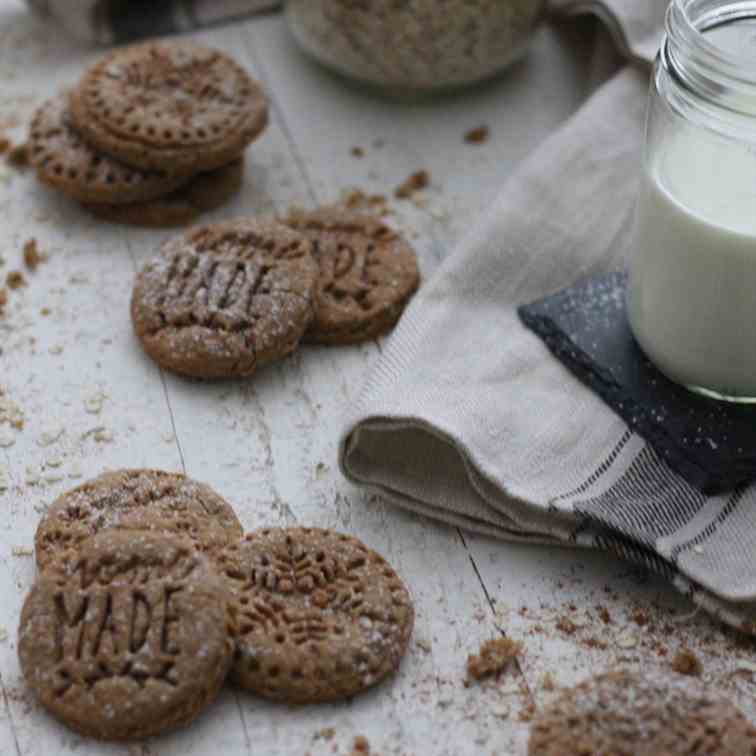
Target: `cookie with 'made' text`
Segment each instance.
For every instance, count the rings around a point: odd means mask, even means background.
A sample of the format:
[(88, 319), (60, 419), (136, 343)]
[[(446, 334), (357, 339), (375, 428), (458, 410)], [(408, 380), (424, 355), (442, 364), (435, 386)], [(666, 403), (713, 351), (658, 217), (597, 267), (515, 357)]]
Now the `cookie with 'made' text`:
[(26, 681), (44, 707), (73, 730), (81, 734), (107, 740), (130, 740), (146, 738), (190, 722), (213, 700), (222, 685), (232, 659), (233, 647), (227, 628), (227, 603), (224, 587), (207, 560), (187, 540), (138, 531), (107, 531), (93, 537), (78, 549), (63, 553), (38, 579), (23, 607), (19, 631), (19, 657)]

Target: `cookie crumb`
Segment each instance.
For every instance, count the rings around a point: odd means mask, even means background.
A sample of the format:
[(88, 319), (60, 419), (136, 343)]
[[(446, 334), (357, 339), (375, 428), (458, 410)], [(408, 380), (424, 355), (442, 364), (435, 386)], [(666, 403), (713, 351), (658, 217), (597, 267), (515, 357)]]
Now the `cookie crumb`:
[(21, 144), (10, 148), (7, 152), (7, 163), (17, 170), (21, 171), (25, 170), (29, 164), (29, 154), (27, 144)]
[(29, 557), (33, 556), (33, 550), (29, 548), (25, 547), (12, 547), (12, 555), (15, 557)]
[(604, 624), (612, 624), (612, 619), (610, 613), (606, 607), (600, 606), (598, 609), (598, 615), (601, 620)]
[(700, 677), (703, 671), (703, 666), (701, 662), (691, 649), (683, 646), (675, 655), (671, 663), (672, 669), (679, 674), (689, 676)]
[(533, 718), (536, 712), (536, 707), (532, 702), (528, 702), (521, 711), (519, 715), (519, 721), (525, 723), (530, 722)]
[(488, 141), (490, 134), (490, 130), (488, 126), (482, 125), (472, 129), (467, 132), (464, 137), (464, 141), (469, 144), (479, 145)]
[(0, 311), (6, 306), (8, 301), (8, 296), (6, 288), (0, 288)]
[(430, 176), (429, 172), (425, 170), (421, 170), (412, 174), (395, 190), (394, 195), (397, 199), (409, 199), (417, 192), (422, 190), (428, 187), (430, 183)]
[(334, 738), (336, 734), (336, 730), (332, 726), (327, 728), (323, 728), (315, 733), (313, 740), (323, 739), (328, 741)]
[(564, 616), (559, 618), (556, 624), (556, 628), (562, 632), (568, 635), (574, 635), (578, 628), (576, 624), (570, 619)]
[(480, 681), (491, 676), (498, 675), (514, 660), (522, 653), (523, 648), (521, 643), (508, 638), (501, 638), (484, 642), (478, 655), (469, 655), (467, 662), (467, 681)]
[(0, 154), (6, 153), (11, 147), (11, 143), (9, 139), (0, 136)]
[(35, 271), (43, 259), (38, 249), (36, 238), (32, 237), (25, 242), (23, 249), (23, 259), (26, 266), (31, 272)]
[(6, 277), (6, 284), (9, 289), (14, 290), (18, 289), (22, 286), (26, 285), (26, 281), (24, 276), (22, 272), (15, 270), (9, 272)]
[(370, 746), (368, 740), (363, 736), (357, 736), (354, 740), (353, 745), (352, 756), (366, 756), (370, 754)]
[(543, 690), (550, 692), (555, 690), (556, 686), (551, 672), (547, 671), (544, 675), (542, 681), (542, 686)]
[(363, 158), (365, 155), (365, 151), (362, 147), (354, 146), (351, 150), (351, 155), (356, 158)]

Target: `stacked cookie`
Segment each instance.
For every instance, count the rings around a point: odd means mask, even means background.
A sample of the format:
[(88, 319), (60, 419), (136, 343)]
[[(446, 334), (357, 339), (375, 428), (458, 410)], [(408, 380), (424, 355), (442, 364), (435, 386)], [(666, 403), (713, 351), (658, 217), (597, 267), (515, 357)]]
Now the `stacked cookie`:
[(362, 692), (395, 672), (407, 647), (415, 616), (406, 586), (384, 559), (352, 537), (325, 530), (301, 528), (259, 530), (245, 536), (233, 509), (209, 487), (177, 474), (146, 470), (129, 470), (106, 474), (63, 495), (49, 508), (38, 529), (34, 545), (39, 575), (23, 607), (19, 631), (19, 657), (26, 680), (42, 704), (61, 721), (81, 734), (108, 740), (143, 739), (191, 722), (213, 699), (229, 673), (238, 686), (266, 698), (298, 704), (336, 700)]
[(308, 213), (298, 212), (277, 220), (244, 219), (197, 227), (166, 243), (157, 256), (138, 273), (133, 293), (131, 311), (135, 331), (146, 352), (161, 366), (187, 376), (202, 378), (247, 377), (264, 365), (292, 353), (302, 340), (328, 344), (355, 343), (376, 337), (392, 328), (420, 283), (415, 251), (394, 231), (374, 217), (335, 208), (326, 208)]
[(156, 227), (188, 224), (203, 212), (219, 207), (240, 189), (243, 177), (243, 152), (262, 132), (267, 124), (268, 103), (258, 83), (227, 55), (188, 40), (146, 42), (111, 52), (84, 74), (76, 87), (49, 100), (38, 109), (32, 121), (29, 138), (30, 158), (41, 181), (74, 199), (100, 218), (115, 222)]

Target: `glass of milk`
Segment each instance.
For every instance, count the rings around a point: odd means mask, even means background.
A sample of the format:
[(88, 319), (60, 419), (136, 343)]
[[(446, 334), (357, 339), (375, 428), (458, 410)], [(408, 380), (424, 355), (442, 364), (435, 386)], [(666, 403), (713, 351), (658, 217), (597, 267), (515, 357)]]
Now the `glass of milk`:
[(641, 189), (636, 214), (628, 293), (628, 311), (631, 329), (644, 352), (669, 378), (693, 390), (725, 401), (756, 402), (756, 1), (672, 0), (667, 15), (666, 35), (655, 66), (651, 90)]

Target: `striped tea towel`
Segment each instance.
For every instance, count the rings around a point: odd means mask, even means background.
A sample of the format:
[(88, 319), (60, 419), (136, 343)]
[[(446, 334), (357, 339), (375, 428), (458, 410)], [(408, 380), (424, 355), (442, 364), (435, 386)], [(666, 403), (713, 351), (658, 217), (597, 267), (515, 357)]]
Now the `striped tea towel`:
[(34, 11), (53, 20), (73, 36), (82, 41), (101, 45), (125, 43), (141, 38), (166, 35), (224, 23), (264, 11), (276, 9), (282, 4), (281, 0), (126, 0), (26, 0)]
[(340, 449), (340, 467), (350, 480), (418, 513), (504, 539), (599, 548), (645, 565), (665, 576), (696, 603), (727, 622), (752, 632), (756, 629), (756, 484), (719, 496), (705, 496), (681, 479), (601, 399), (578, 381), (519, 320), (515, 309), (595, 273), (623, 268), (639, 177), (650, 62), (661, 38), (666, 0), (612, 0), (605, 2), (559, 1), (559, 8), (567, 12), (592, 11), (609, 21), (621, 51), (634, 61), (608, 82), (506, 182), (497, 200), (416, 297), (380, 358), (344, 431)]

